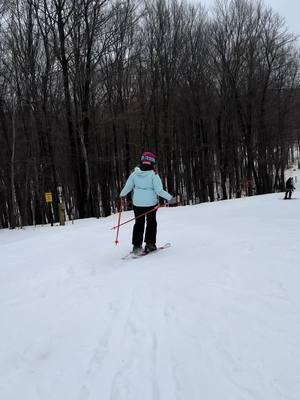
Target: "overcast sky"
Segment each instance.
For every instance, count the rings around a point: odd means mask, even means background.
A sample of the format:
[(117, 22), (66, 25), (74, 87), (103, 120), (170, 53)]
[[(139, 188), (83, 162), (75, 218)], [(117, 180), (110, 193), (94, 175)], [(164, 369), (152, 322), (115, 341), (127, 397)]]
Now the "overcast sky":
[[(271, 6), (273, 10), (285, 18), (289, 31), (297, 35), (300, 35), (300, 0), (264, 0), (264, 4)], [(208, 7), (214, 4), (214, 0), (194, 0), (194, 2), (198, 2)], [(300, 43), (300, 38), (298, 38), (298, 43)]]

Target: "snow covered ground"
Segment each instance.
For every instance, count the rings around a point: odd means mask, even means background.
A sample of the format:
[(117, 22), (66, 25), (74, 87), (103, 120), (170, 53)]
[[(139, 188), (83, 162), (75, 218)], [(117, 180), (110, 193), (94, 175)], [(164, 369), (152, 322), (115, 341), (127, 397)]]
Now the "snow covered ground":
[[(116, 216), (100, 220), (92, 219), (77, 221), (64, 227), (42, 227), (11, 231), (0, 229), (0, 400), (267, 400), (300, 400), (300, 200), (282, 201), (282, 193), (263, 196), (159, 210), (159, 243), (172, 242), (172, 248), (135, 260), (120, 260), (129, 251), (132, 225), (122, 227), (119, 246), (114, 245), (115, 232), (109, 229), (118, 221)], [(133, 216), (129, 211), (123, 219)], [(300, 198), (300, 191), (293, 196)]]

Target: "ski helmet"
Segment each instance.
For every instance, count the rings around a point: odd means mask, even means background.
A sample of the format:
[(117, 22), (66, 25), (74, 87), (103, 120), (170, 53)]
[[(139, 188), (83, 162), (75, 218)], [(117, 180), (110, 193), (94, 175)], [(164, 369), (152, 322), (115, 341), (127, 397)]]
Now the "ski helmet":
[(141, 163), (147, 165), (155, 164), (156, 160), (156, 157), (153, 153), (149, 152), (143, 152), (143, 154), (141, 156)]

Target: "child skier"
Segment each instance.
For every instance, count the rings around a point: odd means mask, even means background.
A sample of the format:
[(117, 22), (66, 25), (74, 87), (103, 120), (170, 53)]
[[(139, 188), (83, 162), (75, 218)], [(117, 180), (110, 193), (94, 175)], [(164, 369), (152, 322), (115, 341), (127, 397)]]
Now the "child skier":
[[(145, 237), (145, 241), (146, 245), (144, 251), (149, 252), (156, 250), (156, 233), (157, 235), (156, 207), (158, 203), (158, 196), (162, 197), (171, 204), (177, 203), (170, 194), (163, 189), (162, 183), (161, 179), (155, 170), (156, 156), (150, 152), (144, 152), (141, 157), (140, 162), (140, 166), (135, 168), (133, 172), (129, 177), (125, 185), (120, 194), (121, 198), (125, 197), (128, 193), (133, 192), (132, 194), (133, 210), (136, 218), (132, 236), (133, 251), (136, 255), (143, 251), (142, 246), (144, 234), (145, 218), (146, 216), (147, 222)], [(149, 211), (151, 211), (145, 216), (140, 216)]]
[(291, 199), (292, 191), (296, 189), (295, 188), (293, 184), (293, 178), (291, 177), (287, 179), (286, 184), (286, 191), (284, 199)]

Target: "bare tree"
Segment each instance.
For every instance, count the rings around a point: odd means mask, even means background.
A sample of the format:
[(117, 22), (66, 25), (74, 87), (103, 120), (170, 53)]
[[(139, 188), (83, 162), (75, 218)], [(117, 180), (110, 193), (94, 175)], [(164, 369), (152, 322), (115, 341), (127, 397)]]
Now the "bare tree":
[[(282, 189), (284, 184), (284, 170), (293, 157), (293, 147), (299, 144), (299, 54), (296, 49), (294, 36), (288, 32), (283, 20), (260, 1), (240, 0), (216, 1), (213, 15), (209, 18), (205, 9), (199, 5), (192, 5), (176, 0), (158, 0), (142, 3), (131, 0), (98, 1), (92, 0), (19, 0), (0, 3), (0, 227), (50, 222), (53, 212), (56, 220), (58, 199), (61, 187), (69, 218), (109, 215), (115, 209), (120, 187), (145, 148), (158, 153), (159, 166), (168, 190), (180, 196), (184, 203), (194, 203), (269, 192)], [(50, 209), (45, 206), (44, 193), (48, 191), (53, 192), (54, 204)]]

